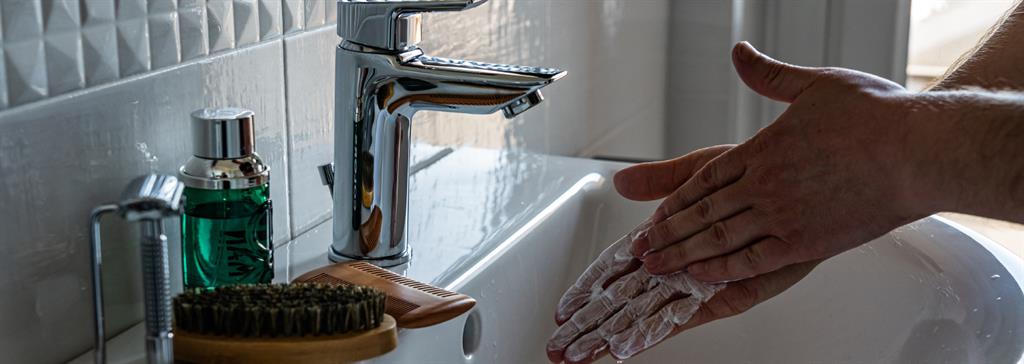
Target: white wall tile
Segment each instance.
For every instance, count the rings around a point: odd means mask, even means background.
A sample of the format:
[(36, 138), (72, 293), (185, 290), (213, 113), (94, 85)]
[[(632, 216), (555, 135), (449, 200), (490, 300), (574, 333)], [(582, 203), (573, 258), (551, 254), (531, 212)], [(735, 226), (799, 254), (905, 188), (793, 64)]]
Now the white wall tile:
[(327, 0), (325, 3), (325, 23), (332, 23), (336, 22), (337, 18), (337, 1)]
[(207, 18), (209, 45), (209, 52), (212, 53), (229, 49), (234, 48), (235, 44), (233, 9), (233, 2), (230, 0), (209, 0), (207, 3)]
[(300, 234), (331, 215), (331, 198), (328, 188), (322, 185), (316, 166), (333, 162), (334, 68), (334, 50), (340, 39), (331, 27), (285, 37), (288, 112), (290, 171), (293, 236)]
[(233, 4), (232, 8), (233, 12), (235, 43), (236, 47), (240, 47), (257, 42), (259, 39), (259, 24), (257, 2), (256, 0), (232, 0)]
[(282, 19), (283, 33), (286, 34), (297, 32), (304, 29), (305, 22), (304, 17), (305, 9), (304, 0), (283, 0)]
[(184, 61), (206, 56), (209, 52), (207, 29), (206, 0), (180, 0), (178, 4), (178, 17), (181, 49), (180, 58)]
[(84, 66), (82, 56), (82, 43), (80, 30), (81, 22), (79, 3), (77, 0), (54, 0), (43, 2), (44, 30), (44, 38), (48, 85), (48, 96), (52, 96), (85, 87)]
[(179, 25), (179, 17), (175, 0), (153, 0), (149, 2), (148, 16), (149, 43), (152, 69), (157, 69), (177, 64), (181, 61), (181, 45)]
[(275, 38), (282, 34), (282, 8), (283, 4), (281, 0), (259, 0), (258, 6), (259, 32), (260, 40), (267, 40)]
[[(51, 99), (0, 113), (0, 170), (21, 172), (0, 174), (0, 199), (6, 207), (0, 210), (0, 230), (6, 234), (0, 247), (0, 266), (6, 278), (0, 284), (0, 291), (20, 293), (0, 296), (4, 325), (0, 325), (0, 352), (4, 352), (3, 362), (64, 362), (92, 346), (86, 216), (91, 208), (100, 203), (116, 200), (125, 184), (139, 174), (154, 172), (173, 174), (190, 153), (189, 111), (204, 106), (239, 106), (252, 108), (258, 114), (257, 149), (272, 168), (271, 195), (275, 203), (275, 243), (289, 241), (288, 167), (285, 146), (283, 51), (281, 42), (270, 42), (182, 67), (174, 68), (69, 98)], [(136, 230), (110, 216), (108, 229), (104, 230), (104, 276), (109, 330), (112, 334), (142, 319)], [(181, 243), (173, 219), (168, 229), (171, 246)], [(180, 288), (180, 270), (172, 278)]]
[(38, 38), (42, 35), (43, 27), (42, 11), (41, 0), (23, 0), (19, 1), (6, 1), (3, 8), (3, 22), (5, 37), (5, 43), (27, 40)]
[(307, 29), (314, 28), (325, 24), (325, 6), (327, 1), (315, 0), (304, 0), (304, 10), (303, 14), (305, 22), (303, 26)]
[(118, 0), (116, 4), (117, 46), (119, 73), (121, 77), (125, 77), (145, 72), (151, 69), (147, 13), (145, 0)]
[(5, 68), (7, 79), (7, 87), (10, 103), (15, 106), (43, 99), (46, 95), (47, 89), (46, 65), (43, 38), (32, 39), (25, 39), (17, 42), (5, 43)]
[(117, 45), (117, 28), (115, 22), (115, 10), (113, 1), (83, 1), (82, 6), (82, 29), (83, 61), (87, 86), (93, 86), (116, 80), (119, 76), (119, 65)]

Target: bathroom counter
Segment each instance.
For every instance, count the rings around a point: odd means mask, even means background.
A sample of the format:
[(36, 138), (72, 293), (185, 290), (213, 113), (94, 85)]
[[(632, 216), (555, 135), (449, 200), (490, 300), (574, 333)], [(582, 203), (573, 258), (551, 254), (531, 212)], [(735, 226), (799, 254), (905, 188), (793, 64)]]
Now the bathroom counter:
[[(584, 159), (541, 155), (504, 150), (494, 150), (464, 147), (456, 149), (417, 145), (413, 150), (408, 236), (412, 256), (409, 263), (392, 269), (408, 277), (456, 291), (494, 257), (492, 253), (506, 241), (510, 241), (529, 231), (531, 224), (536, 224), (539, 216), (552, 212), (567, 191), (580, 189), (605, 180), (592, 172), (624, 165)], [(331, 220), (326, 220), (289, 242), (275, 248), (275, 282), (287, 282), (304, 273), (328, 264), (327, 252), (331, 243)], [(129, 363), (144, 362), (144, 325), (140, 323), (108, 340), (108, 363)], [(87, 363), (92, 362), (92, 352), (88, 351), (70, 362)]]

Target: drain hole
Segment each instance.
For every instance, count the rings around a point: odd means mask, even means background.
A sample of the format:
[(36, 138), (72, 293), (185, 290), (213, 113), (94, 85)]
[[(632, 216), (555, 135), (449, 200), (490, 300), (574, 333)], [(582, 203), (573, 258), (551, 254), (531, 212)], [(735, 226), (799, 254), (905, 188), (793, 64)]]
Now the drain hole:
[(465, 358), (469, 359), (476, 352), (480, 345), (482, 333), (482, 318), (481, 318), (478, 310), (473, 310), (468, 316), (465, 322), (462, 339), (462, 347)]

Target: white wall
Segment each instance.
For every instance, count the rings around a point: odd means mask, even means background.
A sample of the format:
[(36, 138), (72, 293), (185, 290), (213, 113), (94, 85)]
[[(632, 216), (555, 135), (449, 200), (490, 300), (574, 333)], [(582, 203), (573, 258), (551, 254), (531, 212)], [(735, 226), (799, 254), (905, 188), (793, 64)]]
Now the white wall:
[[(173, 173), (189, 154), (188, 112), (199, 107), (235, 105), (256, 110), (258, 127), (257, 151), (271, 164), (277, 251), (329, 216), (329, 196), (313, 168), (330, 161), (333, 137), (333, 48), (339, 42), (332, 29), (333, 3), (321, 0), (0, 0), (0, 207), (0, 341), (3, 362), (62, 362), (89, 349), (92, 341), (86, 216), (93, 206), (116, 199), (122, 187), (133, 177), (146, 172)], [(495, 0), (462, 14), (427, 15), (423, 48), (434, 55), (565, 68), (570, 75), (545, 90), (546, 103), (509, 122), (498, 116), (472, 117), (435, 113), (418, 115), (413, 137), (430, 143), (465, 144), (570, 155), (615, 155), (646, 158), (663, 156), (663, 139), (658, 136), (663, 124), (668, 5), (667, 0)], [(110, 218), (110, 227), (103, 232), (108, 327), (113, 334), (141, 319), (138, 255), (134, 230)], [(178, 250), (177, 227), (169, 226), (172, 250)], [(180, 286), (180, 276), (174, 263), (173, 277)]]
[(735, 75), (731, 61), (731, 48), (738, 41), (747, 40), (764, 53), (782, 61), (807, 66), (835, 66), (857, 69), (891, 79), (902, 84), (905, 77), (910, 0), (742, 0), (714, 1), (671, 1), (669, 77), (666, 148), (669, 155), (681, 155), (698, 148), (716, 144), (741, 142), (772, 121), (785, 109), (786, 105), (765, 99), (749, 91)]

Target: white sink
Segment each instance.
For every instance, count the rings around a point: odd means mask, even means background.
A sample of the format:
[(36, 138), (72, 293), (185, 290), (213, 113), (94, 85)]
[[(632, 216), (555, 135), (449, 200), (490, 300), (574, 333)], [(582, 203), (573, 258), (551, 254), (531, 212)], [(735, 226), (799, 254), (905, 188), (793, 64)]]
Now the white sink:
[[(1020, 285), (1022, 262), (1001, 247), (942, 218), (927, 218), (899, 229), (868, 244), (823, 263), (798, 285), (747, 313), (690, 330), (628, 361), (642, 363), (833, 363), (1017, 363), (1024, 352), (1024, 299)], [(457, 268), (455, 278), (434, 280), (479, 300), (474, 314), (436, 327), (402, 332), (398, 350), (374, 362), (390, 363), (547, 363), (544, 346), (554, 327), (553, 309), (562, 292), (602, 249), (649, 215), (655, 204), (629, 202), (615, 194), (609, 177), (624, 164), (546, 157), (541, 163), (568, 179), (557, 183), (564, 189), (527, 222), (474, 262), (464, 262), (474, 268)], [(522, 190), (531, 191), (544, 188), (522, 186)], [(549, 179), (538, 177), (538, 183), (547, 184)]]
[[(479, 302), (471, 313), (434, 327), (400, 331), (399, 348), (372, 363), (546, 363), (545, 342), (554, 329), (553, 310), (560, 295), (602, 249), (649, 215), (655, 204), (630, 202), (616, 195), (609, 177), (625, 164), (462, 148), (436, 161), (412, 176), (409, 241), (414, 253), (409, 266), (399, 269), (410, 277), (474, 296)], [(823, 263), (798, 285), (747, 313), (690, 330), (628, 361), (642, 363), (943, 363), (1018, 363), (1024, 352), (1024, 299), (1019, 282), (1024, 278), (1021, 261), (996, 244), (940, 218), (926, 218)], [(277, 279), (284, 281), (326, 264), (331, 232), (329, 220), (275, 252)], [(113, 340), (112, 348), (130, 348), (131, 353), (113, 353), (131, 363), (142, 359), (141, 327), (136, 327)]]

